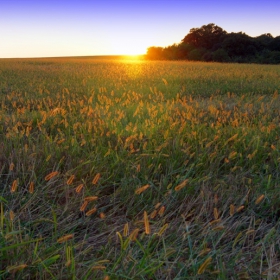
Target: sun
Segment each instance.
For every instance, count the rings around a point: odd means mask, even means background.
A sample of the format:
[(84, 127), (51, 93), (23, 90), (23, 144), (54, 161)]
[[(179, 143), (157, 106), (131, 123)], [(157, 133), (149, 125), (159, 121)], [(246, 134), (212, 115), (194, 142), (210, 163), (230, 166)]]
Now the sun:
[(115, 49), (117, 50), (113, 51), (117, 54), (129, 56), (136, 56), (145, 54), (145, 49), (144, 51), (141, 47), (137, 46), (136, 47), (134, 46), (128, 47), (130, 46), (121, 46)]
[(136, 43), (132, 41), (126, 41), (114, 42), (114, 44), (111, 44), (111, 54), (113, 55), (117, 55), (134, 56), (143, 55), (146, 53), (147, 47), (144, 43), (140, 44), (137, 42)]

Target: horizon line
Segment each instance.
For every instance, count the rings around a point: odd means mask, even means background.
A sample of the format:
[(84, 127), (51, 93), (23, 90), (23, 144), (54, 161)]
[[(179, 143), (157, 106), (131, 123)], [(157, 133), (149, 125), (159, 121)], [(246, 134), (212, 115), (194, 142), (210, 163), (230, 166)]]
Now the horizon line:
[(99, 57), (139, 57), (147, 55), (145, 54), (137, 54), (133, 55), (127, 54), (105, 54), (103, 55), (76, 55), (70, 56), (72, 55), (62, 56), (43, 56), (25, 57), (0, 57), (0, 59), (36, 59), (53, 58), (82, 58)]

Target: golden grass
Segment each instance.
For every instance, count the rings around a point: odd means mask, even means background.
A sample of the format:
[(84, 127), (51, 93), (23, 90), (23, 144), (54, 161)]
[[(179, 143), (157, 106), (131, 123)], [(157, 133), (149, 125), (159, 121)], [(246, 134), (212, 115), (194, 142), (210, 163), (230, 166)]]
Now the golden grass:
[[(67, 59), (49, 60), (25, 60), (14, 62), (1, 62), (0, 131), (1, 143), (0, 167), (3, 190), (0, 196), (1, 211), (0, 220), (3, 250), (9, 252), (2, 255), (5, 266), (1, 271), (6, 278), (17, 275), (23, 279), (29, 274), (44, 279), (59, 277), (65, 272), (65, 278), (103, 279), (110, 276), (113, 280), (125, 274), (130, 279), (142, 276), (148, 279), (198, 277), (213, 279), (219, 274), (229, 278), (242, 272), (242, 267), (248, 266), (250, 278), (268, 271), (277, 271), (278, 238), (273, 229), (277, 229), (279, 166), (279, 69), (275, 66), (271, 67), (252, 65), (218, 64), (174, 62), (139, 62), (135, 64), (117, 61)], [(124, 234), (118, 234), (120, 242), (115, 241), (115, 232)], [(110, 259), (105, 265), (99, 261)]]

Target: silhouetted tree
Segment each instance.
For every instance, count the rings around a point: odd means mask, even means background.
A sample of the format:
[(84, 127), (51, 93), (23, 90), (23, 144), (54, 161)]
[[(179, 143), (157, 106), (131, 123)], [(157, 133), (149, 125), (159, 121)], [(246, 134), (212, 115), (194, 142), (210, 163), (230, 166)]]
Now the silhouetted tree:
[(237, 57), (241, 57), (243, 56), (255, 54), (256, 50), (254, 43), (251, 37), (244, 33), (240, 32), (238, 33), (233, 33), (227, 34), (227, 35), (223, 41), (222, 44), (223, 49), (227, 51), (228, 54), (230, 58)]
[(268, 48), (273, 51), (280, 51), (280, 36), (275, 37), (270, 43), (269, 42)]
[(265, 49), (269, 49), (269, 45), (274, 41), (273, 37), (270, 33), (266, 33), (254, 38), (255, 44), (256, 47), (258, 51), (261, 51)]
[(165, 59), (173, 60), (174, 59), (178, 59), (178, 46), (177, 44), (173, 44), (173, 45), (167, 47), (163, 49), (162, 54)]
[(192, 28), (190, 31), (179, 44), (174, 44), (164, 48), (160, 47), (152, 47), (148, 48), (146, 57), (149, 59), (167, 59), (169, 60), (180, 59), (224, 62), (243, 62), (266, 63), (275, 64), (280, 63), (280, 36), (274, 38), (269, 32), (253, 38), (242, 32), (234, 33), (228, 33), (218, 26), (213, 23), (198, 28)]
[(182, 41), (185, 43), (191, 44), (197, 48), (202, 48), (211, 49), (212, 47), (220, 42), (222, 38), (226, 33), (222, 28), (218, 26), (213, 23), (211, 23), (198, 28), (192, 28), (189, 33)]
[(202, 59), (205, 53), (206, 53), (206, 49), (202, 48), (197, 48), (193, 49), (193, 50), (189, 52), (188, 57), (187, 55), (188, 60), (198, 61), (202, 61), (204, 59)]
[(212, 60), (218, 62), (226, 62), (230, 61), (229, 55), (228, 55), (227, 51), (221, 48), (217, 50), (212, 53)]

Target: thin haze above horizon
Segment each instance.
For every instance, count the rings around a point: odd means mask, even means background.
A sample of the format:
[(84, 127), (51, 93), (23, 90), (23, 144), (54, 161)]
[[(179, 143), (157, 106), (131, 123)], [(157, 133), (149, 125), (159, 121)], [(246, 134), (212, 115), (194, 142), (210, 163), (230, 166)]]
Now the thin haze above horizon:
[(173, 0), (165, 1), (133, 1), (119, 0), (87, 1), (83, 0), (55, 1), (13, 0), (0, 2), (0, 58), (39, 57), (108, 55), (125, 55), (145, 54), (148, 47), (153, 46), (165, 47), (181, 41), (189, 32), (191, 28), (196, 28), (209, 23), (214, 23), (228, 32), (244, 32), (253, 37), (266, 33), (270, 33), (275, 37), (280, 35), (280, 0), (254, 1), (224, 1), (216, 0), (208, 1), (204, 0), (192, 1)]

